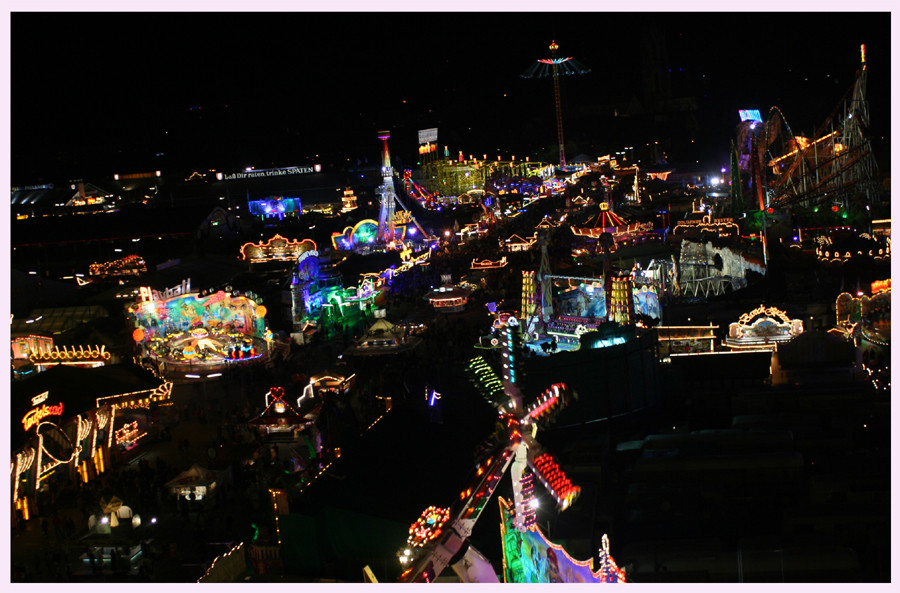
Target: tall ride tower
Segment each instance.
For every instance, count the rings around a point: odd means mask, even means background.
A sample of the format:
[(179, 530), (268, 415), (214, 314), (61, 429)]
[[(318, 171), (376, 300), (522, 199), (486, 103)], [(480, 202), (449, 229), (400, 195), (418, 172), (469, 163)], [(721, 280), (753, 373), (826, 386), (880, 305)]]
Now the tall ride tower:
[(566, 75), (590, 73), (590, 70), (571, 57), (557, 58), (556, 53), (559, 47), (554, 40), (549, 47), (551, 51), (551, 59), (540, 59), (521, 75), (524, 78), (552, 76), (554, 85), (554, 94), (557, 129), (559, 148), (560, 167), (566, 167), (561, 109), (559, 78), (560, 73)]
[(380, 131), (378, 137), (383, 142), (382, 154), (383, 166), (382, 164), (383, 183), (378, 190), (380, 197), (380, 210), (377, 229), (377, 241), (389, 244), (394, 238), (394, 220), (395, 208), (394, 204), (397, 199), (393, 179), (393, 169), (391, 165), (388, 143), (390, 136), (390, 131)]

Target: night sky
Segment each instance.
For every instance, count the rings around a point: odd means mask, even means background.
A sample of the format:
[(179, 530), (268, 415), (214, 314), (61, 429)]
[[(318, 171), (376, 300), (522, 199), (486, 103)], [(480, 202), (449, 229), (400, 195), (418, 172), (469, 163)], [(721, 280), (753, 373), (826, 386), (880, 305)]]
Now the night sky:
[[(829, 116), (851, 85), (859, 63), (859, 44), (866, 43), (869, 68), (868, 93), (874, 135), (890, 141), (890, 13), (409, 13), (294, 13), (12, 13), (11, 18), (11, 175), (13, 185), (159, 169), (172, 173), (188, 169), (286, 166), (316, 161), (334, 165), (378, 160), (377, 130), (392, 130), (391, 150), (405, 167), (415, 166), (416, 130), (437, 126), (440, 146), (449, 145), (450, 154), (545, 156), (556, 141), (552, 80), (520, 78), (534, 60), (550, 57), (549, 41), (557, 40), (560, 57), (573, 56), (592, 72), (562, 79), (563, 111), (568, 155), (583, 153), (591, 157), (660, 139), (667, 143), (670, 161), (713, 165), (726, 154), (738, 122), (737, 109), (780, 107), (794, 132), (809, 134)], [(673, 99), (693, 97), (698, 108), (689, 127), (653, 128), (653, 116), (622, 117), (632, 106), (649, 101), (642, 81), (648, 72), (664, 73)]]

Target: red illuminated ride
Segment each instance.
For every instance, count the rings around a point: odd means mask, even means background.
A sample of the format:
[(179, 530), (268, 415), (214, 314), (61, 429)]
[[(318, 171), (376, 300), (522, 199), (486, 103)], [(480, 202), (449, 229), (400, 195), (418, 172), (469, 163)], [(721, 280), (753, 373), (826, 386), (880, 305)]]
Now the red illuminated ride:
[(412, 172), (406, 169), (403, 174), (403, 179), (407, 194), (420, 202), (423, 207), (428, 208), (434, 208), (437, 204), (438, 193), (430, 193), (411, 178)]
[(522, 394), (515, 382), (516, 346), (520, 339), (518, 322), (513, 316), (507, 320), (504, 356), (508, 366), (504, 378), (504, 397), (498, 404), (498, 431), (477, 462), (472, 476), (448, 511), (439, 513), (442, 520), (435, 521), (430, 530), (422, 530), (421, 520), (411, 526), (411, 537), (417, 532), (416, 542), (425, 542), (416, 550), (406, 550), (400, 561), (409, 566), (400, 577), (400, 582), (433, 582), (447, 566), (451, 567), (463, 582), (499, 582), (489, 561), (470, 545), (468, 540), (477, 521), (507, 469), (512, 466), (513, 491), (515, 503), (515, 524), (517, 529), (526, 530), (535, 525), (536, 515), (533, 482), (535, 476), (554, 498), (560, 510), (568, 508), (582, 490), (571, 483), (552, 456), (542, 451), (539, 443), (534, 438), (538, 425), (547, 422), (569, 401), (570, 393), (565, 383), (554, 384), (528, 405), (523, 404)]

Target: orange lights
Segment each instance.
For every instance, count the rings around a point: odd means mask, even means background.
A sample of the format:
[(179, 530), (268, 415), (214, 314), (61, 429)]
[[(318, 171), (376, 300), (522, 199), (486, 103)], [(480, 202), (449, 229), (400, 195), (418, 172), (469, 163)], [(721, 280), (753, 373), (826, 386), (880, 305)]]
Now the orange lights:
[(290, 240), (277, 234), (265, 242), (244, 244), (240, 250), (242, 259), (252, 263), (270, 261), (285, 261), (296, 260), (305, 253), (311, 251), (316, 251), (317, 247), (314, 241), (310, 239), (296, 240)]
[(409, 527), (409, 536), (407, 543), (412, 547), (422, 547), (440, 535), (442, 531), (442, 526), (450, 519), (450, 508), (438, 507), (432, 505), (426, 508), (418, 519)]
[(871, 292), (873, 295), (884, 291), (891, 291), (891, 280), (889, 279), (876, 281), (871, 283)]
[(78, 346), (77, 348), (73, 346), (71, 348), (64, 346), (61, 350), (58, 345), (51, 350), (38, 349), (38, 351), (30, 353), (29, 361), (37, 363), (89, 360), (101, 360), (108, 361), (111, 357), (110, 353), (105, 350), (105, 345), (90, 347)]
[(22, 511), (22, 516), (23, 520), (28, 521), (30, 518), (29, 506), (27, 502), (27, 497), (24, 497), (16, 501), (16, 508)]
[(117, 260), (104, 263), (93, 263), (89, 265), (89, 275), (101, 277), (128, 276), (137, 276), (147, 271), (146, 264), (142, 257), (135, 255), (130, 255)]

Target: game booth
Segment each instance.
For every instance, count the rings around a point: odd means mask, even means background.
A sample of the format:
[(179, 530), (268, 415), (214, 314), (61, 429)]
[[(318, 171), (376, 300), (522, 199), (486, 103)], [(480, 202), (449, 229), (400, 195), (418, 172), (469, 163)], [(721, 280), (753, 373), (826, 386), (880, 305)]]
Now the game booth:
[(179, 287), (160, 293), (145, 287), (140, 288), (140, 300), (127, 307), (127, 316), (134, 328), (132, 336), (141, 350), (141, 362), (162, 375), (179, 374), (200, 376), (203, 371), (219, 371), (236, 364), (256, 363), (265, 360), (272, 342), (272, 332), (266, 328), (266, 308), (260, 304), (261, 299), (251, 292), (232, 291), (230, 287), (215, 292), (191, 291), (188, 279)]

